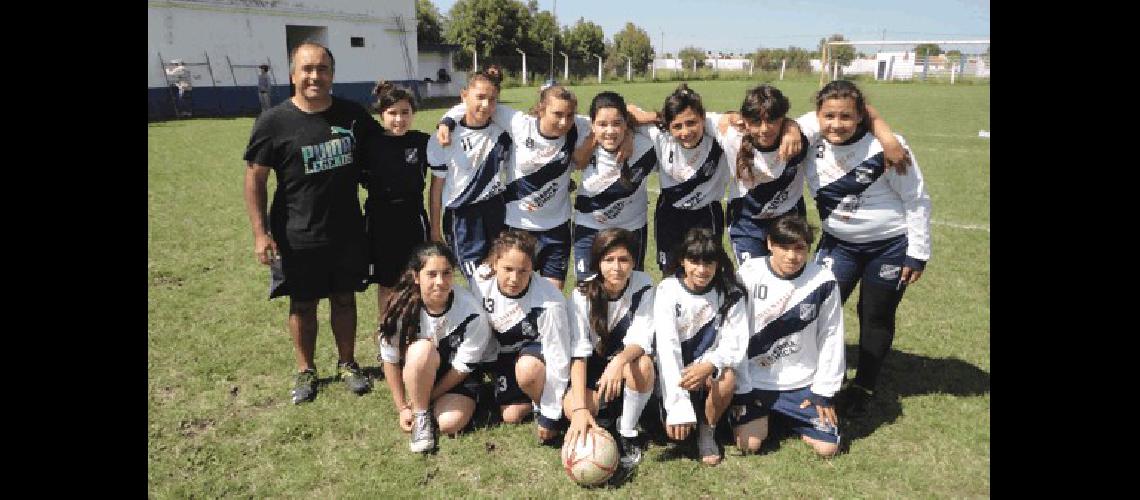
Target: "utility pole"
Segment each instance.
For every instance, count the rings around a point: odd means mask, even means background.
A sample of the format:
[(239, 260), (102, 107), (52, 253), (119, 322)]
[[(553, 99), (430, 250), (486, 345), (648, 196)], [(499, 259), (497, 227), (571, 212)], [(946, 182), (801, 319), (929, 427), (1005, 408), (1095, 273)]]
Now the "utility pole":
[(521, 54), (522, 58), (522, 85), (526, 87), (527, 81), (526, 53), (522, 50), (518, 48), (515, 48), (516, 51)]
[(550, 69), (549, 79), (554, 80), (555, 73), (554, 66), (554, 54), (557, 49), (556, 45), (557, 35), (559, 28), (556, 16), (556, 12), (557, 0), (554, 0), (552, 11), (552, 16), (554, 20), (554, 29), (552, 33), (551, 40)]

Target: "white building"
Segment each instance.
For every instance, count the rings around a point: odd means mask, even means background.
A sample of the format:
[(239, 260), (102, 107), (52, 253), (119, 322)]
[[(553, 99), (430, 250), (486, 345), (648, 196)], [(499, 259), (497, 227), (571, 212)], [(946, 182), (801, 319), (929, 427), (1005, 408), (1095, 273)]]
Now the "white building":
[(148, 0), (148, 115), (152, 120), (174, 115), (174, 107), (164, 68), (173, 60), (182, 60), (191, 72), (193, 115), (229, 116), (256, 113), (260, 109), (256, 89), (258, 65), (268, 64), (273, 83), (272, 102), (276, 103), (290, 96), (288, 55), (295, 46), (306, 40), (314, 40), (328, 47), (335, 58), (334, 95), (366, 104), (371, 101), (371, 91), (376, 81), (383, 79), (406, 85), (418, 94), (423, 82), (419, 74), (416, 35), (415, 0)]

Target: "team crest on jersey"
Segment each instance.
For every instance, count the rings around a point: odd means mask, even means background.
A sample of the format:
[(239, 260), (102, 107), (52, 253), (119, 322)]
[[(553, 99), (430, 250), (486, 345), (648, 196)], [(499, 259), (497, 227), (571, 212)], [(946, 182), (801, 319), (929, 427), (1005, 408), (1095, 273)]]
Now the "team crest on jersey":
[(535, 146), (535, 142), (532, 137), (528, 137), (525, 141), (524, 144), (526, 148), (531, 149)]
[(888, 264), (883, 264), (879, 272), (879, 276), (884, 279), (892, 280), (898, 278), (901, 271), (901, 266)]
[(667, 161), (669, 163), (673, 163), (674, 159), (674, 151), (670, 150), (669, 153), (669, 155)]
[(821, 143), (817, 145), (816, 159), (817, 158), (821, 159), (825, 157), (824, 156), (825, 147), (823, 143)]
[(682, 308), (681, 304), (677, 303), (676, 305), (675, 303), (675, 316), (679, 319), (682, 315)]
[(487, 313), (494, 313), (495, 303), (493, 298), (484, 298), (484, 307)]
[(816, 314), (817, 308), (816, 304), (805, 303), (800, 305), (799, 310), (799, 316), (802, 321), (809, 321), (815, 318)]
[(448, 343), (451, 349), (453, 350), (457, 349), (462, 340), (461, 335), (455, 334), (457, 335), (451, 335), (448, 339)]
[(519, 325), (521, 331), (523, 335), (529, 338), (537, 338), (537, 332), (532, 324), (524, 319)]
[(871, 167), (860, 165), (855, 168), (855, 173), (856, 181), (862, 184), (867, 184), (873, 181), (872, 180), (873, 169)]
[(405, 161), (409, 164), (413, 164), (417, 163), (417, 148), (405, 148)]

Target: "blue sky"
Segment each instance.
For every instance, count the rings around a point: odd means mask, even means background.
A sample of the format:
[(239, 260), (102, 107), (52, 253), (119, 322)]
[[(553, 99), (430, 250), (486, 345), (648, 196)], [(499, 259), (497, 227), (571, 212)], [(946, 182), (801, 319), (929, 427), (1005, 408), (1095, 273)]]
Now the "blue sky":
[[(793, 46), (814, 49), (820, 38), (835, 33), (843, 34), (848, 40), (881, 40), (885, 35), (887, 40), (939, 40), (990, 39), (990, 4), (989, 0), (971, 1), (945, 0), (798, 0), (778, 1), (756, 0), (559, 0), (555, 14), (560, 25), (571, 25), (581, 16), (602, 26), (608, 41), (630, 21), (649, 32), (656, 51), (675, 53), (682, 47), (692, 45), (708, 50), (738, 53), (749, 52), (759, 47), (774, 48)], [(957, 48), (965, 52), (985, 51), (985, 46), (943, 46), (943, 51)], [(432, 0), (445, 15), (456, 0)], [(553, 10), (555, 0), (539, 0), (540, 10)], [(856, 48), (865, 52), (874, 52), (878, 46)], [(663, 30), (665, 51), (661, 49)]]

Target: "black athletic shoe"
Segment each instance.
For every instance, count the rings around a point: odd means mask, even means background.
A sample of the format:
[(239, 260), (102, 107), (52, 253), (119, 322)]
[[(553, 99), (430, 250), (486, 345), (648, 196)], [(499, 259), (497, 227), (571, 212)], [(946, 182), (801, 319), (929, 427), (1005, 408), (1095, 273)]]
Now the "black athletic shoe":
[(635, 467), (640, 463), (643, 457), (644, 448), (640, 441), (640, 436), (630, 438), (620, 434), (617, 435), (619, 447), (621, 454), (620, 462), (623, 467)]
[(294, 387), (291, 392), (292, 400), (293, 404), (299, 404), (303, 402), (311, 401), (314, 399), (316, 392), (317, 375), (315, 370), (311, 368), (297, 373)]
[(338, 363), (338, 372), (341, 379), (343, 380), (350, 391), (358, 395), (362, 395), (368, 392), (372, 387), (372, 383), (364, 373), (356, 362), (354, 361), (346, 363)]
[(839, 403), (840, 416), (852, 419), (857, 419), (865, 416), (868, 412), (868, 406), (874, 395), (873, 392), (858, 385), (852, 384), (842, 391)]

